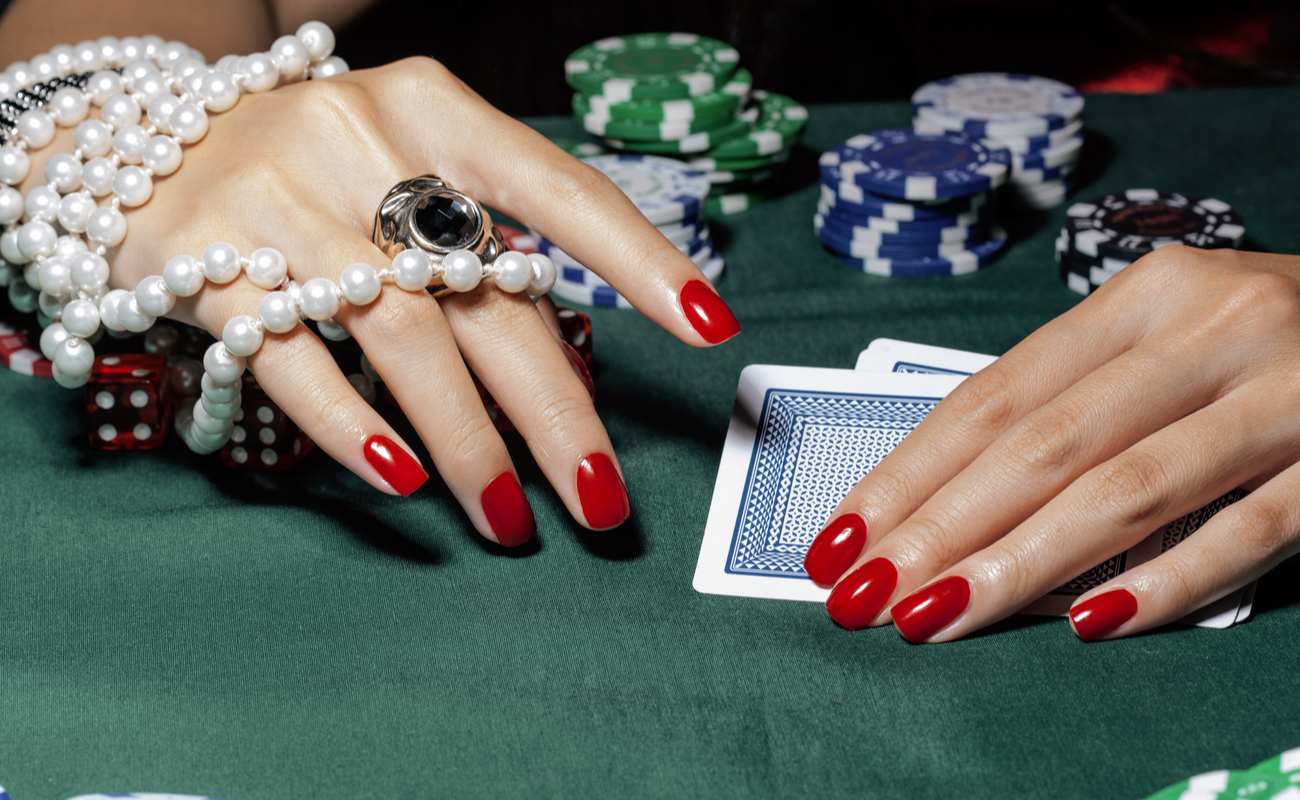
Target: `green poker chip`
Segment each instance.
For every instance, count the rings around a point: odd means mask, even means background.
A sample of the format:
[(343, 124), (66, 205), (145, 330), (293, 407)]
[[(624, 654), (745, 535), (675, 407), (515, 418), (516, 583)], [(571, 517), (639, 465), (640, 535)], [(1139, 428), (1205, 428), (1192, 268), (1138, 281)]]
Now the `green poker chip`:
[(612, 148), (647, 154), (666, 155), (677, 155), (703, 152), (744, 134), (752, 128), (752, 115), (735, 118), (732, 122), (711, 130), (692, 133), (675, 138), (656, 140), (635, 140), (610, 138), (605, 141)]
[(713, 148), (707, 153), (707, 157), (724, 163), (737, 159), (748, 159), (785, 153), (794, 146), (807, 123), (808, 113), (806, 108), (789, 97), (771, 92), (756, 90), (752, 95), (758, 111), (757, 117), (746, 134), (726, 141)]
[(576, 93), (572, 100), (572, 109), (575, 116), (586, 131), (594, 135), (611, 138), (638, 141), (669, 141), (683, 138), (692, 134), (717, 130), (733, 124), (738, 120), (734, 109), (723, 115), (715, 117), (698, 117), (693, 119), (650, 122), (614, 119), (593, 111), (586, 97)]
[(760, 169), (770, 169), (782, 164), (788, 159), (789, 151), (784, 151), (780, 153), (767, 156), (759, 156), (748, 158), (724, 159), (717, 159), (709, 157), (693, 157), (688, 160), (688, 165), (693, 168), (705, 171), (746, 171)]
[(719, 120), (733, 118), (752, 89), (753, 75), (747, 70), (741, 67), (720, 90), (696, 96), (667, 100), (647, 100), (613, 101), (602, 95), (583, 95), (590, 112), (612, 119), (646, 123), (677, 122), (696, 120)]
[(636, 100), (666, 100), (704, 95), (719, 90), (738, 69), (739, 54), (732, 46), (718, 40), (689, 33), (646, 33), (629, 36), (606, 38), (578, 48), (565, 61), (565, 71), (568, 84), (582, 94), (603, 96), (612, 102)]

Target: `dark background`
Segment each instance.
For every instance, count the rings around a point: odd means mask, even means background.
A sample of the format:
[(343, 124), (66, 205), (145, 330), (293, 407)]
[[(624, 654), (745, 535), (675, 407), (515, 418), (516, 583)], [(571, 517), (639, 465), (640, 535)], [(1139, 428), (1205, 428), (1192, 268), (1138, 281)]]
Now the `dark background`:
[(412, 0), (381, 0), (341, 32), (338, 50), (354, 67), (374, 66), (413, 53), (437, 57), (497, 106), (515, 115), (568, 114), (570, 93), (562, 75), (564, 58), (579, 46), (605, 36), (646, 31), (682, 30), (713, 36), (736, 45), (759, 87), (781, 92), (807, 103), (906, 98), (917, 85), (935, 77), (978, 70), (1017, 71), (1054, 76), (1087, 91), (1154, 91), (1177, 87), (1253, 85), (1295, 82), (1300, 74), (1300, 3), (1230, 2), (1128, 3), (926, 0), (845, 3), (805, 0), (774, 2), (663, 0), (639, 3), (595, 2), (560, 4), (464, 0), (435, 3)]

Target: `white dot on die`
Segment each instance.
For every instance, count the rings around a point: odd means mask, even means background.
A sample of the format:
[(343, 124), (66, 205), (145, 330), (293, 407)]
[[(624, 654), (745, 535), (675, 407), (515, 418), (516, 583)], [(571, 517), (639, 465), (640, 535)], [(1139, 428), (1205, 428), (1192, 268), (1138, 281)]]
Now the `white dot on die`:
[(152, 435), (152, 430), (151, 426), (145, 423), (139, 423), (133, 427), (133, 434), (136, 439), (140, 441), (148, 440)]
[(231, 441), (238, 444), (244, 442), (246, 438), (246, 429), (237, 425), (232, 428), (231, 437)]
[(264, 464), (268, 466), (274, 466), (278, 460), (278, 454), (272, 449), (266, 448), (261, 451), (261, 459)]
[(121, 361), (120, 357), (116, 356), (107, 356), (102, 359), (102, 364), (111, 366), (119, 364)]
[(270, 445), (274, 443), (276, 439), (276, 435), (274, 430), (270, 428), (263, 428), (259, 430), (258, 437), (261, 442), (265, 445)]
[(112, 408), (115, 403), (115, 398), (108, 390), (101, 390), (95, 394), (95, 402), (98, 407), (107, 410)]
[(106, 442), (111, 441), (117, 437), (117, 429), (112, 424), (103, 424), (98, 428), (97, 432), (100, 439)]
[(153, 374), (152, 370), (144, 368), (136, 368), (132, 370), (132, 375), (135, 377), (147, 377)]
[(271, 423), (274, 419), (274, 411), (268, 406), (262, 406), (257, 409), (256, 415), (259, 421), (265, 424)]
[(142, 408), (146, 406), (148, 402), (148, 392), (138, 389), (131, 392), (129, 399), (130, 404), (136, 408)]
[(248, 456), (247, 451), (241, 447), (233, 447), (230, 452), (230, 456), (233, 461), (239, 464), (242, 464), (246, 463)]

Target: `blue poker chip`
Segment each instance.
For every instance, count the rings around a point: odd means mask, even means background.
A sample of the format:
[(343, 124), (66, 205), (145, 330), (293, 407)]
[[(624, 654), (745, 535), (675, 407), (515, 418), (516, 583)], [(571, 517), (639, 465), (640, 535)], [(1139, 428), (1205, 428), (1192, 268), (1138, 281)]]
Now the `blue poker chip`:
[(1016, 154), (1012, 156), (1013, 172), (1019, 172), (1036, 169), (1055, 169), (1067, 166), (1072, 167), (1078, 162), (1084, 141), (1083, 137), (1079, 136), (1062, 142), (1049, 148), (1025, 154)]
[(586, 163), (604, 174), (613, 181), (653, 225), (667, 225), (697, 220), (701, 217), (704, 201), (711, 189), (706, 172), (692, 169), (679, 161), (650, 155), (630, 154), (607, 154), (584, 159)]
[(838, 147), (823, 153), (819, 160), (823, 181), (829, 185), (854, 184), (878, 195), (909, 200), (928, 201), (962, 197), (992, 190), (1004, 182), (1010, 170), (1011, 160), (1009, 151), (988, 147), (969, 137), (958, 133), (923, 134), (901, 129), (890, 129), (854, 136)]
[(914, 113), (919, 120), (951, 130), (963, 132), (978, 138), (1028, 137), (1043, 136), (1072, 124), (1084, 111), (1084, 99), (1076, 89), (1053, 79), (1023, 74), (987, 72), (952, 76), (922, 85), (912, 95)]
[[(819, 205), (846, 216), (869, 218), (881, 218), (907, 222), (917, 222), (927, 220), (958, 220), (984, 207), (989, 194), (976, 194), (969, 197), (942, 203), (917, 203), (901, 202), (879, 196), (853, 185), (834, 187), (824, 184), (820, 186)], [(851, 198), (847, 198), (836, 189), (844, 187)]]
[(886, 233), (933, 237), (941, 237), (945, 229), (968, 228), (987, 223), (994, 216), (990, 206), (956, 216), (907, 221), (859, 213), (819, 201), (815, 212), (826, 218), (826, 221), (845, 227), (861, 228)]
[(4, 787), (0, 786), (0, 800), (10, 800), (10, 796), (4, 788)]
[[(902, 245), (910, 243), (955, 243), (968, 242), (988, 233), (988, 220), (972, 225), (962, 225), (950, 227), (931, 227), (919, 229), (901, 228), (893, 230), (870, 226), (853, 225), (833, 216), (819, 212), (814, 215), (814, 229), (827, 228), (842, 238)], [(903, 225), (893, 221), (881, 220), (881, 225)]]
[(838, 258), (846, 264), (868, 274), (899, 278), (916, 278), (954, 276), (976, 272), (993, 262), (1005, 246), (1007, 239), (1000, 230), (992, 239), (971, 246), (969, 250), (937, 256), (928, 256), (916, 258), (889, 258), (861, 257), (837, 253)]
[(903, 242), (848, 238), (833, 230), (823, 227), (814, 229), (818, 238), (825, 247), (837, 253), (862, 258), (884, 258), (904, 260), (958, 255), (988, 240), (991, 234), (985, 231), (978, 237), (965, 242), (907, 241)]

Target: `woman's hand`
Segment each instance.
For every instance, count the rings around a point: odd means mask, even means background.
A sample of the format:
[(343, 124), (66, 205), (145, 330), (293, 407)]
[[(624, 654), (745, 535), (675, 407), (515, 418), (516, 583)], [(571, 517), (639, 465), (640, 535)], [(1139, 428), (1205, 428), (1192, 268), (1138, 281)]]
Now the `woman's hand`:
[[(244, 255), (266, 245), (286, 255), (291, 277), (301, 283), (317, 276), (337, 280), (345, 265), (362, 261), (379, 269), (390, 261), (369, 241), (375, 210), (388, 189), (405, 179), (432, 172), (479, 201), (526, 221), (602, 275), (646, 315), (690, 346), (714, 345), (739, 332), (733, 316), (690, 260), (665, 239), (606, 177), (565, 154), (531, 129), (495, 110), (435, 61), (417, 57), (381, 68), (291, 85), (266, 94), (247, 94), (235, 109), (213, 116), (207, 138), (187, 151), (181, 170), (157, 181), (154, 199), (129, 213), (130, 233), (113, 260), (112, 287), (130, 288), (178, 254), (200, 255), (212, 242), (230, 242)], [(616, 527), (629, 516), (628, 500), (609, 438), (553, 329), (527, 297), (483, 288), (435, 300), (429, 294), (389, 290), (367, 307), (344, 306), (336, 319), (358, 342), (419, 433), (446, 482), (482, 535), (509, 546), (531, 537), (534, 522), (503, 441), (494, 428), (470, 376), (474, 372), (521, 432), (546, 476), (577, 522), (595, 530)], [(326, 452), (381, 491), (408, 494), (427, 476), (395, 431), (361, 398), (313, 333), (300, 325), (287, 335), (270, 335), (248, 364), (269, 396)], [(231, 316), (257, 313), (264, 292), (242, 277), (178, 302), (171, 316), (219, 335)], [(40, 155), (69, 150), (55, 145)]]
[(1082, 595), (1069, 612), (1074, 631), (1085, 640), (1125, 636), (1171, 622), (1249, 582), (1300, 550), (1300, 257), (1168, 247), (1141, 258), (1085, 302), (1048, 324), (955, 390), (917, 429), (846, 497), (810, 550), (805, 565), (818, 584), (836, 584), (826, 605), (834, 621), (851, 630), (893, 621), (902, 635), (914, 642), (954, 640), (996, 622), (1113, 555), (1132, 547), (1157, 528), (1241, 486), (1257, 489), (1220, 512), (1179, 546)]

